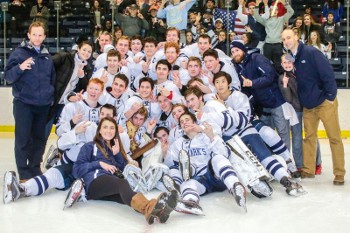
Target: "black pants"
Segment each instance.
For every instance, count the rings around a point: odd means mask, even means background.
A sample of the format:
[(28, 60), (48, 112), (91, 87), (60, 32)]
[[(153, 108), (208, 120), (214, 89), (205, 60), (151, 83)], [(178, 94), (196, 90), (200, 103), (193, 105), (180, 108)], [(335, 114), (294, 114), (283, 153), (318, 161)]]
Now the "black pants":
[(15, 121), (15, 155), (17, 168), (19, 175), (19, 179), (29, 179), (35, 176), (43, 174), (40, 169), (40, 164), (42, 160), (42, 156), (44, 152), (46, 143), (45, 134), (45, 127), (48, 115), (50, 105), (44, 106), (37, 106), (24, 103), (18, 100), (13, 100), (13, 113)]
[(281, 57), (283, 54), (283, 50), (282, 43), (272, 43), (274, 44), (269, 43), (265, 43), (263, 49), (264, 56), (268, 58), (268, 59), (272, 61), (273, 65), (276, 70), (278, 74), (282, 74), (284, 71), (281, 65)]
[(101, 175), (92, 181), (89, 187), (88, 192), (88, 199), (99, 200), (103, 200), (117, 202), (121, 204), (125, 204), (130, 206), (131, 201), (132, 197), (137, 194), (130, 188), (130, 186), (126, 179), (121, 179), (113, 175)]

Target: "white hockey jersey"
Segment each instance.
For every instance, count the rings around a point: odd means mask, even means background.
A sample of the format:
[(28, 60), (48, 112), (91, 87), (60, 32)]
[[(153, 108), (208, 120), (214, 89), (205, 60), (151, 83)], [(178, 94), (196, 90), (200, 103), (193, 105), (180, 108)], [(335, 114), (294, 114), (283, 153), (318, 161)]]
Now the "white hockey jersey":
[(99, 99), (99, 103), (102, 105), (106, 104), (110, 104), (116, 107), (117, 115), (124, 112), (126, 103), (128, 99), (132, 97), (132, 96), (136, 94), (131, 90), (128, 87), (123, 94), (118, 98), (117, 98), (110, 93), (109, 93), (106, 91), (103, 92)]
[(185, 150), (189, 154), (192, 171), (192, 176), (198, 176), (203, 175), (206, 173), (209, 160), (216, 154), (224, 155), (227, 159), (229, 155), (229, 151), (224, 142), (219, 136), (215, 136), (214, 140), (215, 141), (211, 142), (208, 136), (203, 133), (198, 133), (192, 140), (186, 136), (184, 136), (178, 139), (171, 145), (165, 158), (164, 163), (171, 169), (179, 169), (179, 154), (181, 150)]
[(59, 137), (60, 136), (64, 133), (70, 131), (74, 126), (72, 128), (71, 121), (74, 115), (78, 113), (79, 111), (83, 113), (83, 116), (82, 121), (88, 121), (93, 122), (97, 124), (99, 120), (99, 114), (101, 106), (99, 103), (94, 109), (94, 107), (90, 107), (86, 101), (82, 100), (74, 103), (68, 103), (63, 109), (58, 123), (56, 127), (56, 133)]
[(104, 89), (106, 90), (109, 86), (111, 89), (114, 79), (115, 75), (118, 74), (125, 74), (129, 80), (129, 87), (131, 81), (129, 69), (125, 66), (121, 66), (120, 68), (119, 66), (117, 73), (113, 74), (108, 73), (107, 71), (107, 67), (104, 67), (99, 69), (95, 72), (93, 73), (92, 78), (97, 78), (101, 79), (102, 76), (106, 73), (107, 73), (108, 80), (107, 81), (104, 85)]

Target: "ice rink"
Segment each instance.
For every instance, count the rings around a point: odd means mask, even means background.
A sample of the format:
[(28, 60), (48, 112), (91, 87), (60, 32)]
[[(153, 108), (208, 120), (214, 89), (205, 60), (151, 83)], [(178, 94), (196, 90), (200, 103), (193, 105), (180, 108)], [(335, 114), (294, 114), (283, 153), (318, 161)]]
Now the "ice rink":
[[(325, 233), (335, 232), (340, 233), (350, 232), (350, 174), (345, 175), (345, 186), (334, 186), (332, 182), (333, 178), (330, 151), (328, 140), (320, 140), (323, 165), (323, 173), (314, 179), (302, 179), (302, 185), (309, 194), (299, 197), (291, 197), (286, 194), (283, 187), (277, 183), (273, 182), (274, 193), (271, 198), (260, 200), (248, 193), (247, 202), (247, 213), (237, 206), (233, 198), (228, 192), (216, 193), (203, 196), (200, 202), (206, 215), (201, 217), (173, 212), (166, 224), (158, 224), (148, 225), (141, 214), (137, 213), (129, 207), (115, 203), (103, 201), (90, 201), (86, 203), (78, 202), (71, 208), (63, 211), (63, 203), (68, 191), (51, 190), (41, 196), (25, 198), (6, 205), (0, 203), (0, 233), (18, 233), (22, 232), (45, 233), (63, 232), (74, 233), (128, 232), (132, 233), (143, 232), (176, 232), (180, 233), (191, 232), (222, 232), (247, 233), (251, 232), (258, 233), (290, 233), (294, 232)], [(10, 137), (1, 137), (0, 142), (0, 177), (2, 183), (4, 171), (16, 169), (13, 152), (14, 139)], [(350, 139), (344, 140), (347, 171), (350, 171), (348, 160), (350, 153)], [(154, 191), (146, 196), (155, 197), (160, 192)], [(48, 142), (54, 144), (54, 139)], [(4, 186), (1, 185), (1, 193)]]

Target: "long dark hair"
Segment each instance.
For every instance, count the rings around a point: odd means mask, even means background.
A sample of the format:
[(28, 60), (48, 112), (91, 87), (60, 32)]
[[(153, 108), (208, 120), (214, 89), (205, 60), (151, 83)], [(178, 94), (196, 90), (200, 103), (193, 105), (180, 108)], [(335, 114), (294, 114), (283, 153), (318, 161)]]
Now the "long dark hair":
[[(115, 119), (111, 117), (105, 117), (100, 121), (97, 129), (96, 134), (93, 140), (97, 147), (107, 159), (108, 157), (107, 146), (107, 142), (103, 139), (100, 133), (100, 132), (103, 122), (108, 121), (113, 123), (115, 127), (116, 131), (116, 132), (113, 138), (110, 142), (110, 145), (111, 147), (115, 145), (115, 141), (113, 139), (119, 138), (118, 131), (118, 127)], [(122, 143), (118, 140), (119, 144), (120, 148), (121, 147)]]

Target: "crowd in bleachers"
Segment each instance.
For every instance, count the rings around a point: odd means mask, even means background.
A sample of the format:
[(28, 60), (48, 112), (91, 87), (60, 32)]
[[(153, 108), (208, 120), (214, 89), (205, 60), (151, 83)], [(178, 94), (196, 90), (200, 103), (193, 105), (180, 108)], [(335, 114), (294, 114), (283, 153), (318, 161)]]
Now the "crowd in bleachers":
[[(123, 34), (129, 36), (139, 30), (139, 34), (143, 37), (148, 36), (153, 36), (159, 41), (165, 41), (165, 31), (168, 25), (165, 18), (158, 18), (157, 13), (162, 1), (136, 1), (130, 0), (121, 2), (115, 11), (115, 19), (112, 21), (112, 9), (110, 1), (62, 1), (62, 8), (58, 11), (59, 19), (59, 40), (57, 44), (57, 11), (54, 6), (54, 1), (41, 0), (37, 1), (12, 1), (4, 0), (9, 3), (9, 8), (6, 13), (7, 39), (0, 38), (1, 49), (0, 54), (8, 55), (26, 36), (27, 27), (32, 21), (41, 20), (47, 25), (48, 36), (45, 43), (52, 55), (60, 51), (70, 51), (79, 36), (84, 35), (92, 41), (96, 41), (98, 34), (104, 31), (112, 32), (112, 27), (115, 34), (114, 40)], [(333, 66), (337, 78), (343, 79), (346, 68), (345, 60), (346, 54), (346, 21), (344, 17), (344, 8), (341, 1), (330, 1), (329, 4), (317, 1), (300, 1), (296, 0), (291, 3), (295, 11), (293, 16), (285, 23), (292, 27), (297, 28), (301, 38), (305, 43), (315, 46), (324, 52)], [(188, 44), (196, 42), (200, 33), (210, 33), (213, 46), (228, 53), (227, 43), (239, 38), (249, 47), (263, 47), (259, 41), (264, 41), (266, 34), (264, 28), (250, 28), (246, 19), (248, 15), (254, 13), (250, 9), (255, 7), (250, 5), (248, 0), (242, 7), (238, 1), (233, 1), (230, 9), (231, 16), (237, 19), (231, 24), (228, 31), (226, 19), (226, 14), (219, 15), (227, 9), (222, 1), (198, 1), (189, 9), (188, 18), (188, 26), (185, 32), (184, 43)], [(125, 23), (122, 19), (135, 6), (143, 19), (143, 27), (137, 27), (130, 32)], [(264, 3), (259, 3), (259, 13), (268, 18), (269, 12), (265, 12)], [(4, 56), (0, 55), (0, 71), (4, 66)], [(313, 33), (312, 40), (307, 39), (314, 30), (318, 31)], [(280, 14), (285, 13), (285, 8), (281, 6)], [(304, 19), (305, 14), (310, 14), (311, 18)], [(339, 81), (338, 85), (343, 86), (343, 82)], [(267, 1), (270, 7), (273, 1)], [(7, 49), (3, 49), (5, 42)], [(3, 11), (0, 18), (3, 19)], [(5, 33), (2, 28), (1, 34)], [(115, 1), (116, 6), (119, 1)], [(135, 17), (138, 22), (139, 17)], [(132, 3), (133, 7), (129, 8)]]

